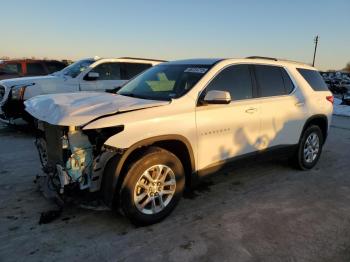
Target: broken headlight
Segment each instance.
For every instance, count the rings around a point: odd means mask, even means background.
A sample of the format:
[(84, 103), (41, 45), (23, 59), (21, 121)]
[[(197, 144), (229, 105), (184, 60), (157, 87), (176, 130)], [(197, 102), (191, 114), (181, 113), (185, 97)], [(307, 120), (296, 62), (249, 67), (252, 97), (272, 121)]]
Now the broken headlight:
[(25, 90), (27, 86), (16, 86), (18, 87), (13, 87), (11, 90), (11, 98), (14, 100), (23, 100), (24, 98), (24, 96)]

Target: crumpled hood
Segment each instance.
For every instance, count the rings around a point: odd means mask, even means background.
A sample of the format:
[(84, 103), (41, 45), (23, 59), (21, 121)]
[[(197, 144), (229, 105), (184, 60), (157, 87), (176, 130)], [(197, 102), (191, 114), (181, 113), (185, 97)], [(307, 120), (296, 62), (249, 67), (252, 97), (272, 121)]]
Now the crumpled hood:
[(36, 96), (24, 102), (26, 111), (37, 119), (41, 120), (54, 125), (67, 126), (81, 126), (97, 118), (105, 115), (145, 108), (146, 108), (170, 104), (166, 101), (162, 101), (148, 100), (107, 93), (93, 92), (80, 92), (76, 93), (53, 94)]

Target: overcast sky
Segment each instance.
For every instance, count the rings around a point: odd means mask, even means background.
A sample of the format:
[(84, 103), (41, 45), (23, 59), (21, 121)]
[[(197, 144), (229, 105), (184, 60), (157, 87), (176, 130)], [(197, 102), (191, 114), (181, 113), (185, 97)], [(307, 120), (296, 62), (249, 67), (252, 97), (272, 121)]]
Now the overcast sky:
[(342, 69), (350, 59), (350, 0), (317, 1), (309, 0), (278, 1), (270, 0), (242, 0), (238, 1), (212, 0), (178, 0), (174, 1), (148, 0), (107, 1), (71, 0), (50, 1), (32, 0), (2, 1), (0, 12), (1, 27), (0, 34), (0, 56), (21, 57), (43, 57), (75, 60), (80, 58), (97, 56), (104, 57), (128, 56), (167, 59), (176, 59), (200, 57), (241, 57), (256, 55), (285, 58), (310, 63), (312, 59), (314, 46), (313, 39), (315, 35), (320, 34), (319, 47), (315, 66), (321, 69)]

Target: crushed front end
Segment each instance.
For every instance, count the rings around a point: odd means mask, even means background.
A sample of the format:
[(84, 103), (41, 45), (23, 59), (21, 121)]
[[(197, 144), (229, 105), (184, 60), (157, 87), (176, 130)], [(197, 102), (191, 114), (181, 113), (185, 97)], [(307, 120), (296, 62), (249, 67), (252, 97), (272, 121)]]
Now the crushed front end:
[(100, 191), (105, 165), (117, 152), (113, 150), (108, 149), (103, 146), (104, 142), (112, 135), (122, 131), (122, 126), (93, 130), (82, 131), (79, 127), (69, 126), (71, 127), (52, 125), (38, 120), (38, 133), (35, 144), (39, 153), (40, 158), (44, 173), (44, 175), (38, 177), (40, 187), (46, 196), (50, 198), (59, 198), (61, 203), (65, 202), (65, 194), (78, 191), (91, 192), (96, 192)]

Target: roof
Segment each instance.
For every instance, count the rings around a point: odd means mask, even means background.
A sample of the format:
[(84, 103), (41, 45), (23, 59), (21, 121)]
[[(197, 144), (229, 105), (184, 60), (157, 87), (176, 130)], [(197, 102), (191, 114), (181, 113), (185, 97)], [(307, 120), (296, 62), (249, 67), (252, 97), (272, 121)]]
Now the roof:
[(214, 58), (201, 58), (199, 59), (193, 59), (177, 60), (168, 62), (165, 64), (178, 64), (193, 65), (197, 65), (195, 64), (202, 65), (213, 65), (222, 60), (224, 59)]
[(132, 59), (137, 60), (153, 61), (162, 62), (167, 62), (167, 60), (152, 59), (148, 58), (144, 58), (128, 57), (119, 57), (119, 59), (129, 59), (134, 60)]
[(293, 61), (282, 59), (266, 57), (254, 56), (250, 56), (252, 57), (242, 58), (209, 58), (191, 59), (179, 60), (171, 61), (164, 64), (171, 64), (204, 65), (214, 65), (220, 62), (246, 62), (263, 64), (280, 65), (293, 65), (293, 66), (297, 65), (308, 68), (312, 68), (313, 67), (305, 63)]
[(247, 59), (255, 61), (260, 61), (258, 62), (265, 61), (270, 61), (275, 63), (276, 64), (289, 64), (298, 65), (306, 67), (312, 67), (311, 65), (303, 62), (296, 61), (285, 59), (269, 57), (255, 56), (246, 57), (246, 59)]
[(18, 62), (56, 62), (63, 63), (63, 62), (58, 60), (52, 59), (29, 59), (23, 58), (25, 59), (6, 59), (0, 60), (0, 63), (16, 62), (20, 63)]
[(153, 59), (145, 58), (125, 57), (113, 58), (102, 58), (97, 57), (93, 58), (90, 58), (96, 62), (98, 61), (117, 62), (137, 63), (143, 63), (152, 64), (153, 66), (158, 64), (160, 63), (167, 62), (164, 60)]

